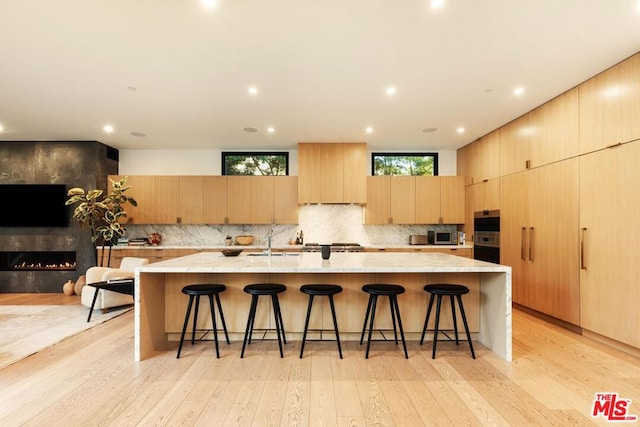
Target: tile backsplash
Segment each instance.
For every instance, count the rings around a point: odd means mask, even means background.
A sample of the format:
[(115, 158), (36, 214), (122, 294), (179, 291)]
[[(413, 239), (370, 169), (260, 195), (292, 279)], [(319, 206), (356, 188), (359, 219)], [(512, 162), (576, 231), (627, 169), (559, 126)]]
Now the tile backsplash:
[[(273, 245), (278, 246), (285, 245), (302, 230), (304, 234), (304, 243), (356, 242), (365, 245), (397, 245), (408, 244), (409, 236), (413, 234), (426, 234), (429, 229), (446, 230), (456, 230), (456, 225), (363, 225), (364, 207), (356, 205), (304, 205), (299, 207), (299, 225), (273, 225)], [(224, 240), (227, 235), (233, 236), (247, 234), (255, 236), (254, 245), (266, 245), (270, 225), (127, 225), (127, 234), (128, 238), (147, 237), (152, 231), (162, 234), (162, 244), (170, 246), (211, 246), (224, 245)]]

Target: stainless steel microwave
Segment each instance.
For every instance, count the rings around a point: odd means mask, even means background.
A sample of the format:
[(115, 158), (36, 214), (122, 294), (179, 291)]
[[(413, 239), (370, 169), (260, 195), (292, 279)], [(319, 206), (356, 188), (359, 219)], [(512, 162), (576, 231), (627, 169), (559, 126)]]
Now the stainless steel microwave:
[(435, 245), (458, 245), (458, 231), (436, 231), (432, 230), (428, 232), (428, 243)]

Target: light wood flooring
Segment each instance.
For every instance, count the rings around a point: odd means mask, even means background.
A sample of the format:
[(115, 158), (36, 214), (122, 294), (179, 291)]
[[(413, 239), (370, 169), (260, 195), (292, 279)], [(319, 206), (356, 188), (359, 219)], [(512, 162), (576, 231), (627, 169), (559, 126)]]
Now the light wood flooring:
[[(0, 370), (0, 426), (125, 426), (129, 425), (284, 426), (336, 426), (507, 425), (516, 426), (539, 425), (610, 425), (601, 417), (595, 419), (590, 416), (595, 392), (617, 392), (621, 398), (631, 399), (629, 414), (640, 415), (640, 360), (634, 357), (514, 309), (513, 330), (513, 363), (505, 362), (476, 342), (477, 360), (471, 359), (467, 346), (443, 343), (435, 360), (431, 360), (431, 341), (420, 347), (417, 342), (409, 342), (409, 360), (404, 359), (400, 346), (382, 342), (373, 343), (369, 360), (364, 358), (364, 349), (355, 342), (344, 342), (344, 360), (339, 360), (335, 342), (308, 342), (303, 360), (299, 358), (300, 341), (287, 343), (285, 357), (280, 359), (276, 342), (256, 342), (248, 347), (244, 360), (239, 357), (242, 342), (221, 345), (221, 359), (216, 359), (212, 343), (186, 344), (181, 359), (176, 359), (174, 351), (163, 353), (139, 363), (133, 362), (133, 316), (130, 312), (68, 339), (48, 349)], [(0, 304), (78, 303), (77, 297), (0, 295)]]

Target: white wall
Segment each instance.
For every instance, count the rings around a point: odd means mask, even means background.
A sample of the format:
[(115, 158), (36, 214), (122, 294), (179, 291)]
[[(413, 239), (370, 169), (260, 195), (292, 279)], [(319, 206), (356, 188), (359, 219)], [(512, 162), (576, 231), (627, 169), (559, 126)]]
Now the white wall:
[[(119, 173), (123, 175), (221, 175), (221, 150), (119, 150)], [(439, 176), (456, 175), (456, 150), (443, 150), (439, 152)], [(298, 175), (297, 149), (289, 151), (290, 175)], [(368, 174), (371, 169), (370, 163), (367, 168)]]

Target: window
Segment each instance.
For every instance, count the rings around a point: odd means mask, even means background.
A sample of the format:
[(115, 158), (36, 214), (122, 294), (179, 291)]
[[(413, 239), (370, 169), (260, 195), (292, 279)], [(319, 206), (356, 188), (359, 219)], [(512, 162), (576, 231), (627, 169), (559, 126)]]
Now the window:
[(250, 175), (259, 176), (282, 175), (288, 175), (289, 171), (288, 158), (288, 152), (222, 152), (222, 175)]
[(389, 175), (422, 176), (434, 176), (438, 175), (438, 153), (372, 153), (372, 176)]

